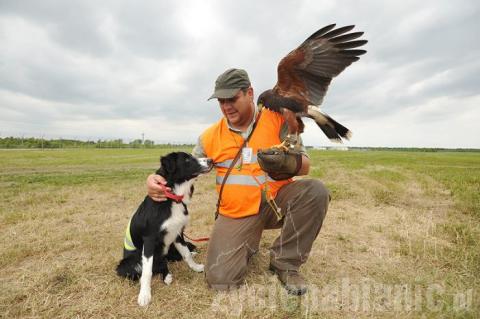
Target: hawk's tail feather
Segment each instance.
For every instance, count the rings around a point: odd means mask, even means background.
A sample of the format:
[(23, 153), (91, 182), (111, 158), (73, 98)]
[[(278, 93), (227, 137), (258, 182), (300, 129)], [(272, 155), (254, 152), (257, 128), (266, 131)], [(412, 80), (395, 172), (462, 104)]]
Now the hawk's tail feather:
[(308, 108), (307, 116), (313, 119), (320, 128), (329, 139), (333, 142), (338, 143), (342, 143), (342, 138), (349, 140), (353, 134), (350, 130), (339, 123), (326, 114), (321, 112), (317, 106), (310, 105)]

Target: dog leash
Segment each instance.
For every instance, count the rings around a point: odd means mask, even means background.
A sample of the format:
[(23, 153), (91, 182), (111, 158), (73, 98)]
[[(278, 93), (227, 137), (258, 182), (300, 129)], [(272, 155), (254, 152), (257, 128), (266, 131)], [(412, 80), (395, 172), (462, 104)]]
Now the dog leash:
[(182, 234), (188, 239), (194, 242), (202, 242), (209, 241), (210, 238), (208, 237), (202, 237), (196, 238), (192, 238), (185, 233)]

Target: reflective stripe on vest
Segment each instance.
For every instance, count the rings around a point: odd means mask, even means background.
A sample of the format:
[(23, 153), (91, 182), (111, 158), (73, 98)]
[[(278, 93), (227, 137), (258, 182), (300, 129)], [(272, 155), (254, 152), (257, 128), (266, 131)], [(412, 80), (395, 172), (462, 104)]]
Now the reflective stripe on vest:
[[(229, 168), (233, 160), (225, 160), (225, 161), (213, 164), (217, 167), (228, 168)], [(257, 163), (257, 155), (253, 153), (252, 158), (249, 164)], [(238, 159), (236, 164), (237, 166), (240, 162), (241, 164), (241, 159)]]
[[(265, 175), (255, 176), (258, 181), (258, 183), (252, 175), (229, 175), (225, 183), (227, 185), (243, 185), (256, 186), (260, 186), (259, 183), (261, 184), (265, 183)], [(220, 186), (223, 182), (224, 176), (218, 176), (217, 174), (216, 179), (216, 184)], [(274, 180), (269, 177), (267, 179), (268, 181), (272, 181)]]
[(131, 220), (130, 218), (126, 231), (124, 241), (124, 248), (129, 251), (133, 251), (137, 249), (136, 248), (133, 243), (130, 232), (130, 228)]

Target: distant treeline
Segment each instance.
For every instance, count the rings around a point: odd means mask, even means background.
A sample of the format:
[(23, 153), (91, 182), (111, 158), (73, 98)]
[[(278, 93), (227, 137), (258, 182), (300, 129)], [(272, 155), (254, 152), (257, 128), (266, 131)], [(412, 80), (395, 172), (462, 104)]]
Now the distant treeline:
[[(32, 138), (7, 137), (3, 138), (0, 138), (0, 148), (14, 149), (29, 148), (44, 149), (67, 148), (156, 148), (187, 147), (193, 147), (193, 144), (174, 144), (170, 143), (164, 144), (155, 144), (155, 142), (151, 140), (145, 140), (137, 139), (127, 143), (121, 139), (108, 140), (86, 141), (67, 139), (52, 139)], [(480, 152), (480, 149), (471, 149), (459, 148), (455, 149), (437, 148), (411, 148), (399, 147), (395, 148), (385, 147), (347, 147), (340, 150), (349, 150), (366, 151), (370, 150), (385, 151), (404, 151), (427, 152), (456, 151), (454, 152)], [(336, 147), (326, 147), (330, 150), (336, 150)], [(307, 145), (307, 149), (315, 149), (315, 148)]]
[(49, 149), (62, 148), (169, 148), (173, 146), (194, 146), (189, 144), (158, 144), (156, 145), (154, 141), (148, 139), (143, 141), (140, 138), (127, 143), (121, 139), (89, 141), (84, 141), (68, 139), (53, 139), (31, 138), (6, 137), (4, 138), (0, 138), (0, 148), (14, 149), (29, 148)]
[(398, 147), (394, 148), (388, 147), (349, 147), (349, 149), (354, 150), (363, 150), (386, 151), (403, 151), (426, 152), (449, 152), (447, 151), (454, 152), (480, 152), (480, 149), (464, 148), (414, 148)]

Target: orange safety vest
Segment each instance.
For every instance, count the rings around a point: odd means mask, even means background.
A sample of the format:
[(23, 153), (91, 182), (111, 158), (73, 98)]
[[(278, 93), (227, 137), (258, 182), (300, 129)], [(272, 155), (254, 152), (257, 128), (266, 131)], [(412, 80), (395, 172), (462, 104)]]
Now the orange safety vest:
[[(220, 214), (233, 218), (239, 218), (257, 214), (261, 203), (261, 190), (267, 180), (268, 195), (274, 197), (282, 186), (292, 182), (291, 179), (280, 181), (276, 181), (267, 176), (261, 169), (257, 161), (257, 149), (264, 149), (280, 143), (280, 132), (284, 119), (280, 114), (263, 108), (254, 131), (246, 147), (252, 148), (252, 157), (250, 163), (242, 163), (242, 155), (237, 161), (226, 181), (223, 191), (219, 210)], [(214, 161), (216, 170), (216, 189), (218, 194), (226, 173), (244, 140), (240, 135), (231, 131), (228, 126), (226, 118), (222, 118), (203, 133), (200, 138), (205, 154)]]

